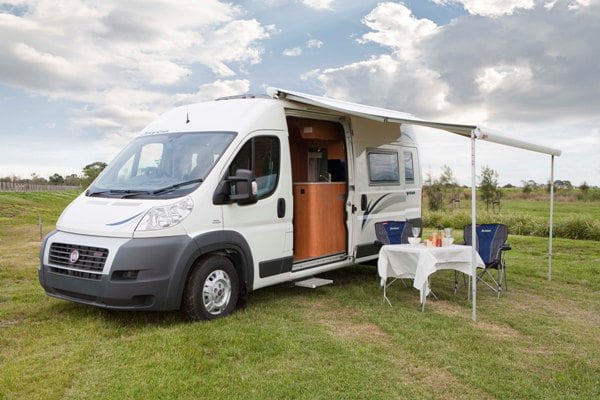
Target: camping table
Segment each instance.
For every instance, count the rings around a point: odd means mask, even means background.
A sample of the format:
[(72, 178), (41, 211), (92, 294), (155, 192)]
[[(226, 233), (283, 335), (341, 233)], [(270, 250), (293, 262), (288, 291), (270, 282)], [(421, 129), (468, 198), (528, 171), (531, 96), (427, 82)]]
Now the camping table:
[[(429, 284), (429, 276), (438, 270), (451, 269), (459, 271), (473, 277), (471, 263), (472, 253), (471, 246), (461, 245), (453, 245), (442, 247), (427, 247), (423, 244), (416, 245), (404, 244), (397, 245), (385, 245), (380, 249), (378, 264), (378, 273), (381, 278), (381, 284), (384, 288), (384, 299), (391, 305), (386, 293), (387, 286), (387, 278), (404, 279), (414, 279), (413, 286), (420, 291), (420, 297), (422, 309), (424, 308), (426, 298), (430, 291)], [(477, 268), (484, 268), (484, 264), (480, 256), (476, 253)]]

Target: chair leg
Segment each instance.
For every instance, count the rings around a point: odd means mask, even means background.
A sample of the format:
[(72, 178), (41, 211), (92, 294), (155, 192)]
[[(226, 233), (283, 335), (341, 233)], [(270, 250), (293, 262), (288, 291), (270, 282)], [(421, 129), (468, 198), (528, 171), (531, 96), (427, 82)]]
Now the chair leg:
[(502, 289), (502, 282), (503, 270), (502, 266), (498, 266), (498, 272), (497, 291), (497, 295), (499, 299)]
[[(498, 288), (499, 284), (498, 283), (491, 273), (490, 273), (488, 268), (485, 268), (481, 273), (476, 279), (482, 282), (489, 288), (493, 291), (498, 294), (499, 292)], [(485, 275), (490, 276), (488, 277), (492, 280), (496, 287), (493, 286), (485, 280), (483, 278)]]

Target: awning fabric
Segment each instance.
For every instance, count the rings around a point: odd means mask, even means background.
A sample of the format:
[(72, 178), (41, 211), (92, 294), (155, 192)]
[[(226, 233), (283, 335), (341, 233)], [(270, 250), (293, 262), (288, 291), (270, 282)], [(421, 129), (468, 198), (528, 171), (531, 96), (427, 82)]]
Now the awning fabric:
[(470, 138), (473, 130), (477, 139), (556, 156), (560, 156), (561, 151), (550, 147), (544, 146), (506, 135), (498, 131), (476, 125), (459, 124), (425, 120), (418, 118), (411, 114), (397, 111), (327, 98), (284, 89), (269, 87), (267, 91), (268, 95), (275, 98), (284, 98), (288, 100), (336, 111), (351, 115), (384, 122), (422, 126), (442, 130)]

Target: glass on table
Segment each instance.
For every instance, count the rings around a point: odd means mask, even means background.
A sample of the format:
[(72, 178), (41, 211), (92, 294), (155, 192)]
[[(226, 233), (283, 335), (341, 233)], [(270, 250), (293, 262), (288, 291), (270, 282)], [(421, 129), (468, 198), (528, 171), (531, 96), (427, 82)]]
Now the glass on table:
[(419, 237), (420, 232), (420, 228), (418, 227), (412, 227), (411, 232), (412, 230), (412, 237)]
[(452, 228), (451, 228), (444, 228), (444, 237), (446, 238), (450, 238), (454, 236), (452, 236), (453, 230)]

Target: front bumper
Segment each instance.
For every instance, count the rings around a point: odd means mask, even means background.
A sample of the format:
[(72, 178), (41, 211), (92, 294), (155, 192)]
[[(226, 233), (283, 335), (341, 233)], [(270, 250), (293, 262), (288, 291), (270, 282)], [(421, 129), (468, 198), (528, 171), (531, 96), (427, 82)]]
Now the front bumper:
[[(172, 310), (180, 307), (183, 290), (188, 271), (198, 250), (196, 243), (187, 236), (134, 239), (118, 239), (109, 250), (109, 258), (101, 274), (83, 277), (73, 273), (72, 269), (64, 265), (56, 265), (49, 262), (48, 250), (53, 242), (64, 242), (92, 246), (106, 243), (107, 238), (91, 236), (67, 234), (59, 231), (48, 236), (43, 244), (39, 274), (39, 280), (48, 295), (57, 298), (107, 308), (129, 310)], [(135, 278), (126, 278), (122, 275), (124, 271), (134, 271)]]

